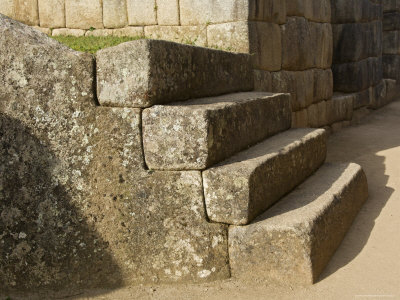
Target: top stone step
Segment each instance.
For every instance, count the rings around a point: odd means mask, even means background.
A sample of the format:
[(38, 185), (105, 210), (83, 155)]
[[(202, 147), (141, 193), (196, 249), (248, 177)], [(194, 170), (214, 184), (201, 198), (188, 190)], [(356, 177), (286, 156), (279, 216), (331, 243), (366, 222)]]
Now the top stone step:
[(125, 107), (149, 107), (156, 104), (163, 104), (195, 98), (206, 97), (235, 92), (248, 91), (253, 90), (253, 73), (249, 54), (238, 54), (211, 49), (186, 45), (166, 41), (145, 39), (122, 44), (98, 51), (96, 55), (97, 61), (97, 93), (100, 104), (104, 106)]

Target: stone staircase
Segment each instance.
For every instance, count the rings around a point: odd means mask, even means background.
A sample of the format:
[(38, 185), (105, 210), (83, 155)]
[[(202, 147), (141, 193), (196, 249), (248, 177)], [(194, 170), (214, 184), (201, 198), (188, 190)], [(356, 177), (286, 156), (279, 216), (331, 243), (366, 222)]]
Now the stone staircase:
[[(291, 129), (291, 106), (289, 94), (281, 94), (262, 92), (248, 92), (226, 93), (220, 96), (212, 96), (214, 89), (208, 90), (207, 84), (198, 84), (202, 81), (208, 81), (207, 76), (196, 80), (198, 86), (203, 86), (195, 92), (202, 95), (210, 93), (212, 97), (194, 98), (188, 95), (189, 100), (165, 104), (165, 99), (175, 99), (165, 92), (163, 103), (145, 108), (142, 114), (143, 149), (147, 167), (153, 171), (201, 170), (205, 207), (209, 222), (229, 225), (228, 241), (229, 261), (232, 276), (261, 277), (282, 283), (301, 284), (310, 284), (314, 283), (341, 242), (361, 206), (368, 196), (368, 190), (366, 178), (360, 166), (353, 164), (324, 165), (327, 149), (327, 135), (324, 129)], [(161, 54), (163, 45), (171, 53), (184, 46), (158, 41), (145, 41), (150, 45), (148, 57), (156, 57), (160, 54), (151, 54), (153, 46)], [(135, 47), (133, 42), (116, 51), (112, 48), (98, 52), (99, 61), (114, 61), (112, 55), (121, 55), (122, 48)], [(248, 82), (248, 72), (229, 74), (235, 82)], [(185, 66), (177, 59), (170, 67), (183, 71)], [(224, 78), (213, 77), (213, 86), (223, 86)], [(236, 65), (235, 57), (231, 55), (232, 65)], [(222, 52), (215, 55), (226, 56)], [(161, 74), (161, 79), (169, 76)], [(180, 86), (175, 86), (176, 90), (180, 91)], [(125, 65), (126, 61), (122, 59), (121, 64)], [(176, 100), (185, 99), (177, 96)]]
[[(285, 283), (307, 284), (315, 282), (341, 241), (368, 194), (366, 178), (360, 167), (354, 164), (325, 165), (327, 135), (323, 129), (291, 129), (291, 95), (253, 91), (253, 73), (250, 56), (160, 41), (144, 40), (127, 43), (97, 52), (95, 72), (92, 57), (66, 48), (28, 27), (0, 16), (0, 49), (9, 55), (0, 58), (4, 66), (0, 74), (5, 83), (0, 104), (3, 133), (0, 137), (5, 150), (11, 143), (13, 151), (4, 151), (5, 159), (16, 159), (10, 153), (30, 153), (6, 169), (7, 179), (24, 175), (24, 192), (13, 200), (27, 220), (17, 228), (10, 227), (1, 237), (18, 236), (19, 232), (27, 233), (23, 249), (10, 237), (3, 248), (12, 257), (14, 249), (20, 247), (23, 259), (27, 258), (22, 269), (11, 260), (0, 261), (0, 286), (28, 288), (60, 284), (94, 286), (158, 282), (201, 282), (249, 275)], [(46, 228), (36, 231), (36, 214), (46, 219)], [(43, 178), (41, 195), (33, 196), (38, 187), (30, 178)], [(15, 139), (21, 132), (33, 140)], [(3, 203), (2, 211), (16, 211)], [(49, 254), (53, 257), (50, 263), (41, 259)], [(4, 191), (8, 198), (17, 188)], [(60, 245), (67, 250), (61, 255), (58, 251)], [(97, 100), (93, 87), (97, 78)], [(30, 274), (36, 274), (27, 281), (23, 279)], [(14, 45), (15, 52), (4, 45)]]

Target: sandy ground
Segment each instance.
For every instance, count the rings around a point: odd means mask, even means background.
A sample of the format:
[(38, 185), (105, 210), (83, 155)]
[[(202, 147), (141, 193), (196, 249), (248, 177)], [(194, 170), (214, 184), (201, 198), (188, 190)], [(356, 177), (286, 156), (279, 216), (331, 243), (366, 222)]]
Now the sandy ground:
[[(215, 299), (225, 300), (244, 299), (248, 300), (261, 299), (400, 299), (400, 100), (370, 114), (363, 120), (362, 124), (344, 129), (330, 137), (328, 151), (328, 161), (350, 161), (358, 163), (364, 168), (369, 182), (370, 198), (361, 210), (347, 236), (322, 275), (318, 283), (309, 287), (282, 287), (270, 285), (266, 282), (246, 282), (234, 280), (198, 285), (158, 286), (142, 286), (126, 288), (112, 291), (102, 290), (79, 292), (74, 293), (68, 292), (55, 295), (38, 295), (40, 299), (177, 299)], [(35, 299), (33, 295), (27, 296), (10, 295), (11, 299)]]

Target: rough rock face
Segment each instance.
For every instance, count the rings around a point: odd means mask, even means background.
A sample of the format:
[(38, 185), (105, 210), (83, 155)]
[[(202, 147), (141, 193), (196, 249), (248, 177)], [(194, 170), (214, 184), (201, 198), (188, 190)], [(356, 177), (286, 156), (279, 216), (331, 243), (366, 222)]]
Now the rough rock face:
[(99, 286), (113, 286), (129, 283), (163, 281), (205, 281), (229, 277), (227, 249), (227, 229), (225, 225), (207, 223), (205, 213), (200, 172), (159, 172), (145, 171), (141, 138), (141, 109), (97, 107), (94, 98), (94, 66), (92, 55), (75, 52), (31, 28), (5, 17), (0, 16), (0, 93), (0, 207), (0, 289), (30, 289), (38, 287)]

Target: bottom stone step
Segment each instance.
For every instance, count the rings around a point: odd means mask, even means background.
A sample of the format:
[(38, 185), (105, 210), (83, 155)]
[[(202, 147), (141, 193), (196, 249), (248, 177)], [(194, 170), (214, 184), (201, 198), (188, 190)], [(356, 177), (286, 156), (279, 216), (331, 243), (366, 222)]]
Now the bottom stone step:
[(360, 166), (356, 164), (351, 163), (347, 164), (326, 164), (303, 184), (247, 226), (231, 226), (229, 230), (229, 252), (232, 277), (255, 277), (286, 284), (306, 285), (315, 283), (344, 237), (352, 222), (362, 205), (368, 197), (368, 188), (366, 176)]

